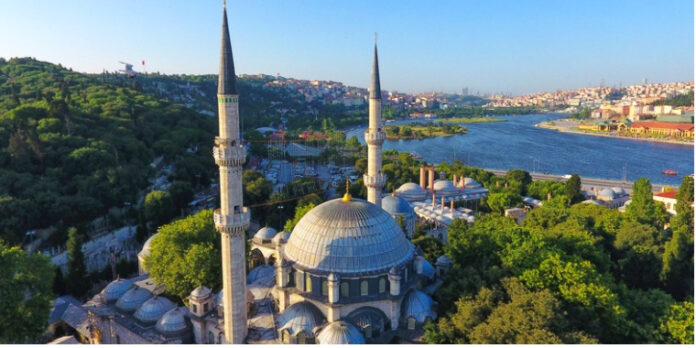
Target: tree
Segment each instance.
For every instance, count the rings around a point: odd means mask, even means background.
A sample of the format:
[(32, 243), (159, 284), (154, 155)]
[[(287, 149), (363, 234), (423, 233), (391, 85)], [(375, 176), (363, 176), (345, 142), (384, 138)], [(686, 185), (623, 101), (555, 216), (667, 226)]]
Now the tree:
[(571, 203), (576, 203), (584, 199), (581, 190), (581, 181), (580, 177), (576, 174), (572, 174), (570, 178), (566, 181), (565, 190), (565, 195), (571, 199)]
[(670, 343), (687, 344), (694, 344), (694, 303), (686, 301), (672, 305), (668, 312), (661, 320), (660, 330), (667, 336)]
[(502, 214), (504, 213), (505, 209), (513, 207), (522, 202), (521, 196), (513, 193), (501, 192), (503, 193), (492, 193), (488, 196), (487, 201), (488, 205), (492, 211)]
[(693, 257), (694, 253), (694, 236), (692, 228), (688, 226), (682, 226), (673, 230), (672, 237), (665, 245), (662, 257), (662, 268), (660, 274), (660, 279), (665, 285), (667, 291), (678, 299), (683, 299), (689, 296), (693, 296), (694, 288), (694, 261)]
[(694, 210), (691, 205), (694, 203), (694, 179), (690, 176), (684, 177), (676, 196), (677, 202), (675, 209), (676, 216), (671, 219), (671, 227), (676, 230), (682, 226), (687, 226), (692, 227), (694, 224)]
[(649, 180), (646, 178), (639, 178), (633, 185), (632, 201), (626, 208), (626, 214), (627, 216), (640, 222), (657, 226), (662, 226), (667, 218), (667, 214), (662, 204), (657, 204), (652, 197), (652, 187)]
[(187, 207), (189, 202), (193, 199), (194, 195), (194, 191), (192, 186), (190, 183), (182, 181), (174, 181), (170, 186), (168, 190), (173, 202), (174, 206), (176, 212), (180, 212)]
[(151, 253), (145, 260), (150, 276), (159, 283), (164, 284), (169, 294), (177, 296), (183, 299), (198, 286), (203, 285), (212, 289), (219, 289), (221, 285), (221, 263), (220, 238), (214, 227), (212, 210), (203, 210), (198, 213), (162, 226), (158, 230), (158, 234), (153, 238)]
[(288, 232), (292, 232), (299, 221), (303, 216), (315, 207), (315, 204), (311, 203), (308, 203), (308, 204), (301, 206), (298, 207), (295, 212), (294, 218), (292, 219), (287, 220), (284, 226), (284, 230)]
[(412, 239), (412, 243), (418, 247), (423, 251), (425, 259), (427, 260), (432, 264), (436, 263), (437, 258), (444, 254), (443, 243), (442, 241), (436, 238), (429, 236), (421, 236), (416, 238)]
[(46, 328), (53, 298), (52, 286), (54, 273), (50, 258), (41, 254), (30, 254), (17, 247), (9, 247), (0, 240), (0, 292), (0, 342), (7, 344), (30, 343), (41, 336)]
[(146, 219), (154, 224), (155, 227), (160, 226), (168, 222), (175, 215), (174, 202), (171, 196), (168, 192), (164, 191), (155, 190), (146, 195), (143, 208)]
[(68, 293), (78, 298), (80, 298), (89, 292), (90, 282), (87, 276), (86, 266), (84, 260), (84, 255), (82, 250), (83, 240), (83, 236), (79, 234), (76, 228), (72, 227), (68, 229), (68, 240), (66, 245), (68, 260), (68, 272), (66, 278), (66, 289)]
[(62, 296), (66, 294), (66, 286), (63, 274), (60, 268), (55, 266), (54, 279), (52, 287), (53, 293), (57, 296)]
[(530, 174), (526, 171), (519, 169), (513, 169), (515, 170), (510, 170), (505, 174), (505, 179), (508, 183), (513, 182), (517, 182), (521, 184), (521, 190), (520, 194), (525, 196), (527, 186), (532, 183), (532, 178)]

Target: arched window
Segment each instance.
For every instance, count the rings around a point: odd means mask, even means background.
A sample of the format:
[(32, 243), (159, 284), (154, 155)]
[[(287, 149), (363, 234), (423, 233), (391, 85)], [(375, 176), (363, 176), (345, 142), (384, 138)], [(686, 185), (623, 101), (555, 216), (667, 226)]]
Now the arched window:
[(411, 317), (409, 317), (407, 321), (407, 326), (408, 330), (415, 330), (416, 321), (415, 318)]
[(380, 278), (379, 281), (379, 293), (381, 294), (386, 292), (386, 280), (384, 278)]
[(310, 275), (308, 274), (306, 274), (305, 281), (306, 279), (305, 287), (305, 291), (308, 292), (312, 292), (312, 280)]
[(298, 333), (296, 337), (297, 337), (297, 344), (306, 344), (306, 336), (304, 331), (302, 331)]
[(192, 310), (194, 314), (198, 315), (197, 306), (196, 304), (192, 304)]
[(349, 297), (349, 283), (346, 281), (342, 281), (340, 287), (341, 287), (340, 291), (341, 293), (341, 297)]
[(362, 280), (364, 281), (361, 281), (360, 290), (361, 288), (361, 296), (365, 296), (368, 295), (368, 283), (366, 280)]
[(328, 294), (328, 285), (326, 280), (325, 279), (321, 281), (321, 293), (323, 296), (327, 296)]

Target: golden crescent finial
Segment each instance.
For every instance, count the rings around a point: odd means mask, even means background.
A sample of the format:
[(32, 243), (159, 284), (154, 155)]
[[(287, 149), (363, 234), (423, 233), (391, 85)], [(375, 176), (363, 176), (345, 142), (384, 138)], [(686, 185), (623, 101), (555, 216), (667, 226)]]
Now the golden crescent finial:
[(349, 191), (350, 186), (350, 182), (348, 178), (346, 178), (346, 191), (344, 195), (342, 200), (343, 202), (347, 202), (351, 201), (352, 197)]

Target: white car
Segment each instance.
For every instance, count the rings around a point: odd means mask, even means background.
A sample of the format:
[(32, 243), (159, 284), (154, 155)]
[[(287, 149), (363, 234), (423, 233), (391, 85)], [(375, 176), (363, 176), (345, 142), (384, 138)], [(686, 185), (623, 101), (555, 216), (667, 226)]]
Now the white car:
[(561, 176), (565, 179), (570, 179), (572, 175), (568, 174)]

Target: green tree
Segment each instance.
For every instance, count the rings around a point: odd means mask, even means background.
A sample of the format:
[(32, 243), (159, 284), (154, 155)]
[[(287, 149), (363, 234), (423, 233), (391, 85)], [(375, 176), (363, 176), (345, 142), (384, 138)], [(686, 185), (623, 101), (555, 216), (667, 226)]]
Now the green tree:
[(155, 190), (146, 195), (143, 207), (144, 211), (144, 215), (147, 220), (153, 223), (155, 227), (160, 226), (170, 221), (175, 214), (174, 202), (171, 196), (168, 192), (164, 191)]
[(513, 207), (522, 202), (521, 196), (513, 193), (502, 192), (500, 193), (492, 193), (488, 196), (487, 201), (488, 205), (492, 211), (502, 214), (504, 213), (505, 209)]
[(521, 192), (518, 192), (522, 195), (525, 195), (526, 193), (527, 186), (532, 183), (532, 178), (530, 174), (526, 171), (519, 169), (514, 169), (508, 171), (505, 176), (505, 180), (509, 183), (513, 182), (517, 182), (521, 184)]
[(72, 227), (68, 229), (68, 240), (66, 245), (68, 260), (68, 270), (66, 278), (66, 289), (69, 294), (79, 298), (83, 297), (89, 290), (90, 286), (90, 282), (87, 276), (86, 266), (84, 260), (84, 255), (82, 250), (83, 240), (83, 236), (79, 234), (76, 228)]
[(666, 243), (662, 257), (662, 268), (660, 274), (660, 279), (664, 284), (667, 291), (678, 299), (684, 299), (688, 296), (693, 296), (694, 288), (694, 261), (693, 257), (694, 253), (694, 236), (692, 228), (687, 226), (682, 226), (674, 230), (670, 240)]
[(435, 264), (437, 258), (444, 254), (444, 246), (442, 241), (436, 238), (429, 236), (420, 236), (412, 239), (412, 243), (418, 247), (423, 251), (425, 259), (429, 261), (431, 264)]
[(570, 178), (566, 181), (565, 188), (565, 195), (571, 199), (571, 203), (576, 203), (583, 200), (584, 198), (582, 194), (581, 187), (581, 180), (578, 174), (572, 174)]
[(683, 226), (693, 227), (694, 223), (694, 210), (692, 206), (694, 202), (694, 179), (690, 176), (684, 177), (676, 196), (677, 202), (675, 209), (676, 215), (670, 221), (672, 229), (677, 229)]
[(663, 333), (667, 336), (670, 343), (687, 344), (694, 344), (694, 307), (693, 302), (688, 302), (688, 301), (672, 305), (669, 311), (662, 319), (660, 328)]
[(663, 205), (655, 202), (652, 197), (652, 187), (649, 180), (646, 178), (640, 178), (633, 183), (632, 202), (626, 208), (626, 214), (627, 216), (640, 222), (657, 226), (661, 226), (666, 222), (667, 214)]
[(60, 268), (55, 266), (54, 279), (52, 287), (53, 293), (57, 296), (62, 296), (66, 294), (66, 286), (63, 274)]
[(220, 238), (214, 227), (212, 210), (203, 210), (198, 213), (162, 226), (153, 240), (151, 253), (145, 260), (150, 276), (159, 283), (164, 284), (169, 294), (177, 296), (183, 300), (192, 290), (201, 285), (214, 289), (219, 289), (221, 285), (221, 261)]
[(294, 218), (292, 219), (287, 220), (284, 226), (284, 230), (288, 232), (292, 232), (299, 221), (304, 215), (315, 207), (315, 204), (311, 203), (306, 204), (308, 205), (298, 206), (295, 212)]
[(7, 344), (32, 343), (44, 333), (48, 320), (53, 298), (52, 286), (54, 273), (50, 258), (41, 254), (29, 254), (17, 247), (9, 247), (0, 239), (0, 342)]
[(168, 190), (174, 205), (175, 211), (179, 212), (186, 208), (188, 204), (193, 198), (195, 193), (191, 184), (187, 182), (181, 181), (174, 181), (170, 186)]

